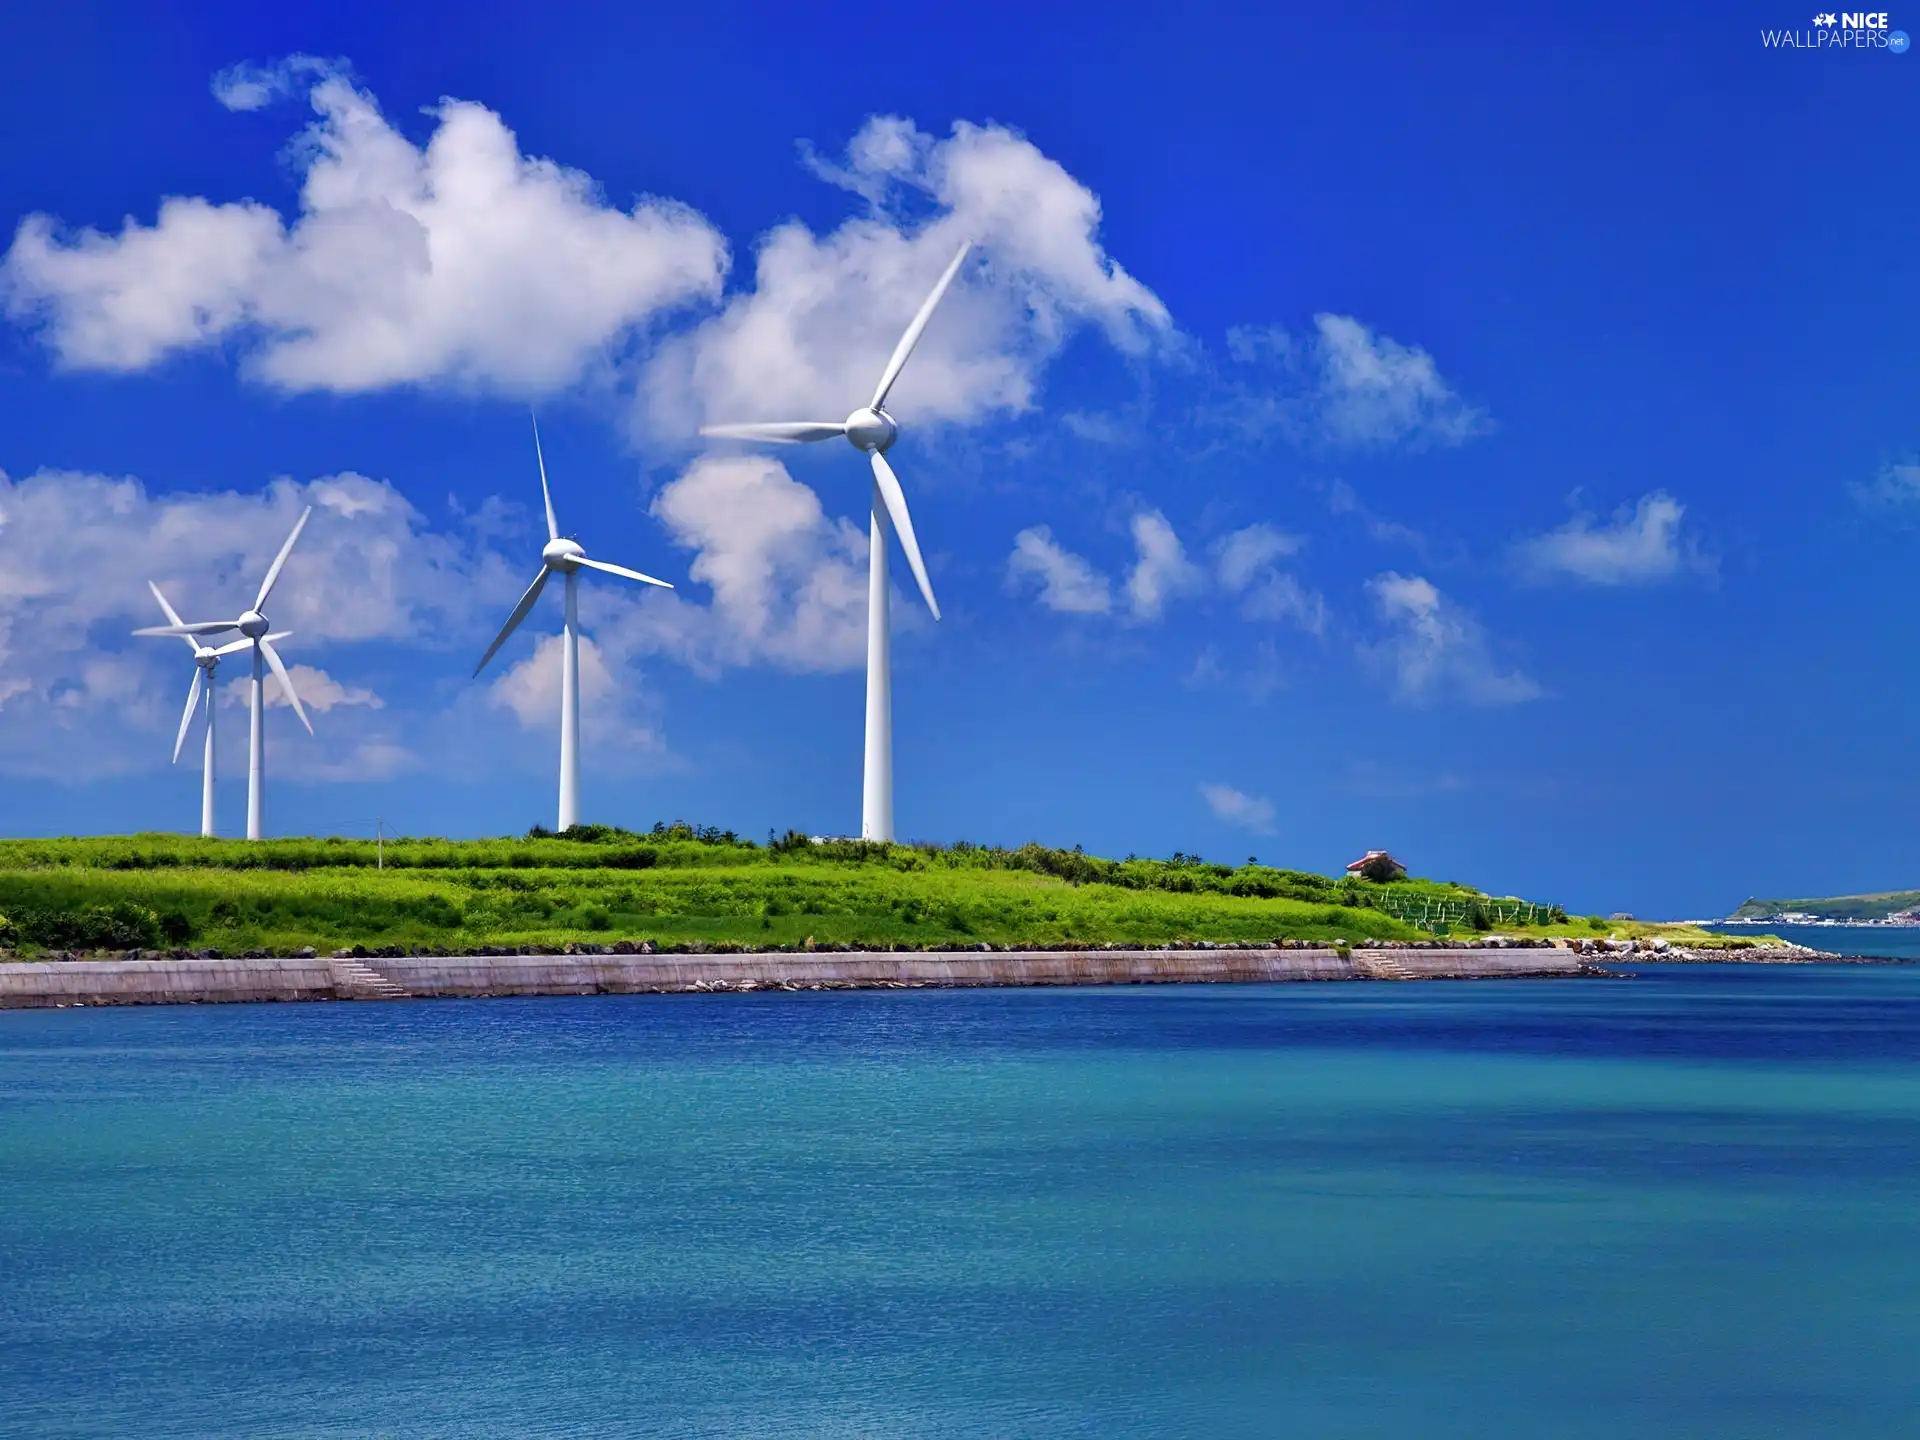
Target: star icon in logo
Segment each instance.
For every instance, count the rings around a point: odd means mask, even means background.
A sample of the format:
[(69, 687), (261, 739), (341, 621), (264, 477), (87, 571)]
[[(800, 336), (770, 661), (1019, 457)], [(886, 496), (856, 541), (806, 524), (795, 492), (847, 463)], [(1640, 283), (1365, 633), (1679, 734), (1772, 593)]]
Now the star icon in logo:
[(1812, 22), (1815, 26), (1828, 27), (1834, 26), (1837, 22), (1837, 16), (1831, 12), (1824, 12), (1813, 17)]

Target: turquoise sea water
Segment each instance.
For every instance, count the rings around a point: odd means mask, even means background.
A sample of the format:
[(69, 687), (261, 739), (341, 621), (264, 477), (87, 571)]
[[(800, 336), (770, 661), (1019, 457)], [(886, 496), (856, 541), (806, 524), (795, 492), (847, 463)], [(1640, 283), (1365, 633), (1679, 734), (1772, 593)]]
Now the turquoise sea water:
[(1920, 967), (1682, 967), (1617, 980), (609, 998), (0, 1013), (0, 1435), (175, 1436), (1891, 1436), (1920, 1430)]

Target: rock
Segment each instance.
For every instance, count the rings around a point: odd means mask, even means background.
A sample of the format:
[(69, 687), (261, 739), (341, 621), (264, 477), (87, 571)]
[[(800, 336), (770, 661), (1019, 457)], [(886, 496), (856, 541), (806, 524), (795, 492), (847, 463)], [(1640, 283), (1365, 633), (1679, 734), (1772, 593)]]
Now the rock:
[(316, 952), (313, 946), (306, 946), (300, 948), (294, 952), (294, 958), (303, 959), (312, 959), (316, 957)]
[[(645, 940), (640, 943), (636, 952), (645, 955), (651, 955), (657, 953), (655, 945), (651, 940)], [(811, 948), (811, 941), (809, 937), (809, 948)]]

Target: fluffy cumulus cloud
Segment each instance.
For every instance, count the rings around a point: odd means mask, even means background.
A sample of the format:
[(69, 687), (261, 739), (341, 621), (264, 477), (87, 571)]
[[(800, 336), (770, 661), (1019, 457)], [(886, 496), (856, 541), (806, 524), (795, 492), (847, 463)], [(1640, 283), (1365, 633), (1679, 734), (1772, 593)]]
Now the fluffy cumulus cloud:
[(1346, 450), (1456, 446), (1493, 428), (1485, 410), (1464, 400), (1443, 377), (1429, 352), (1382, 335), (1353, 317), (1324, 313), (1315, 316), (1313, 334), (1302, 338), (1280, 327), (1238, 327), (1227, 333), (1229, 356), (1260, 375), (1256, 381), (1244, 381), (1225, 417), (1236, 427), (1256, 432), (1277, 430), (1300, 444)]
[(1216, 818), (1229, 825), (1261, 835), (1275, 834), (1275, 806), (1270, 799), (1248, 795), (1230, 785), (1209, 782), (1199, 785), (1199, 792)]
[(233, 109), (256, 109), (283, 93), (305, 91), (317, 116), (293, 148), (303, 174), (298, 214), (290, 220), (254, 199), (164, 198), (151, 225), (129, 217), (117, 233), (67, 229), (43, 213), (23, 220), (0, 270), (7, 313), (37, 326), (61, 362), (76, 369), (139, 371), (178, 353), (232, 343), (255, 377), (280, 389), (350, 391), (438, 380), (525, 396), (566, 386), (632, 340), (666, 310), (719, 293), (726, 265), (725, 242), (703, 218), (677, 203), (643, 198), (624, 210), (600, 196), (588, 176), (524, 153), (500, 117), (480, 104), (445, 99), (432, 111), (436, 126), (423, 146), (394, 129), (371, 96), (334, 65), (298, 58), (280, 67), (226, 71), (215, 83), (216, 96)]
[[(602, 644), (584, 634), (579, 642), (581, 722), (583, 741), (595, 744), (594, 767), (599, 771), (632, 769), (635, 762), (652, 763), (665, 748), (645, 691), (629, 667), (618, 676)], [(531, 654), (511, 666), (487, 688), (487, 704), (511, 714), (522, 730), (550, 738), (558, 736), (564, 643), (560, 634), (541, 635)], [(552, 757), (541, 754), (542, 765)]]
[(1386, 674), (1398, 699), (1415, 705), (1449, 697), (1484, 706), (1504, 706), (1537, 699), (1543, 691), (1525, 674), (1500, 668), (1479, 623), (1424, 578), (1389, 572), (1370, 579), (1367, 587), (1388, 630), (1383, 639), (1365, 649), (1366, 656)]
[[(795, 672), (835, 672), (864, 665), (867, 597), (867, 534), (847, 519), (828, 517), (816, 492), (794, 479), (778, 461), (762, 456), (711, 455), (699, 458), (655, 496), (651, 509), (675, 544), (693, 553), (687, 572), (693, 584), (674, 591), (623, 592), (603, 599), (597, 632), (611, 662), (647, 655), (664, 656), (711, 678), (730, 668), (764, 664)], [(896, 589), (896, 629), (913, 627), (915, 611)]]
[(891, 403), (916, 421), (965, 421), (1027, 409), (1035, 402), (1041, 368), (1077, 326), (1094, 326), (1127, 354), (1143, 353), (1173, 333), (1160, 299), (1107, 255), (1099, 238), (1100, 204), (1092, 192), (1026, 138), (1004, 126), (957, 123), (946, 138), (932, 137), (902, 118), (876, 117), (855, 136), (841, 162), (812, 161), (814, 172), (862, 197), (867, 212), (822, 235), (795, 221), (775, 227), (758, 245), (752, 283), (708, 320), (664, 343), (646, 367), (639, 394), (645, 428), (666, 439), (684, 437), (705, 423), (761, 419), (840, 419), (869, 398), (894, 344), (963, 240), (980, 247), (923, 337)]
[[(244, 611), (303, 508), (314, 512), (266, 607), (276, 627), (294, 632), (281, 646), (310, 709), (374, 712), (382, 703), (373, 690), (304, 661), (315, 650), (363, 641), (434, 647), (469, 641), (476, 631), (475, 605), (514, 589), (515, 579), (498, 556), (468, 533), (436, 529), (391, 485), (349, 472), (304, 483), (282, 480), (259, 492), (179, 492), (154, 496), (136, 479), (44, 470), (17, 482), (0, 474), (0, 768), (35, 773), (106, 773), (164, 762), (192, 670), (187, 646), (171, 638), (130, 638), (132, 628), (166, 622), (146, 583), (154, 580), (185, 619), (223, 619)], [(363, 729), (335, 723), (321, 748), (367, 740)]]
[(1688, 570), (1707, 571), (1712, 566), (1681, 533), (1685, 507), (1671, 495), (1657, 491), (1642, 497), (1636, 504), (1619, 508), (1609, 522), (1599, 522), (1589, 513), (1577, 513), (1561, 528), (1520, 542), (1516, 552), (1523, 573), (1535, 580), (1566, 578), (1603, 586), (1628, 586), (1660, 583)]
[(1241, 615), (1249, 621), (1286, 623), (1316, 635), (1325, 632), (1325, 599), (1279, 565), (1300, 550), (1302, 540), (1261, 523), (1221, 536), (1208, 548), (1209, 566), (1194, 561), (1171, 523), (1158, 511), (1139, 511), (1129, 520), (1136, 558), (1117, 584), (1087, 559), (1062, 547), (1046, 526), (1029, 527), (1018, 534), (1006, 567), (1010, 589), (1033, 591), (1043, 608), (1067, 614), (1106, 614), (1114, 612), (1116, 591), (1124, 603), (1119, 613), (1134, 624), (1159, 620), (1176, 600), (1212, 593), (1236, 598)]
[(1082, 557), (1065, 550), (1053, 538), (1049, 527), (1043, 525), (1026, 528), (1016, 536), (1014, 549), (1007, 562), (1008, 585), (1015, 590), (1036, 586), (1038, 602), (1048, 610), (1071, 614), (1106, 614), (1112, 607), (1112, 588), (1107, 578)]

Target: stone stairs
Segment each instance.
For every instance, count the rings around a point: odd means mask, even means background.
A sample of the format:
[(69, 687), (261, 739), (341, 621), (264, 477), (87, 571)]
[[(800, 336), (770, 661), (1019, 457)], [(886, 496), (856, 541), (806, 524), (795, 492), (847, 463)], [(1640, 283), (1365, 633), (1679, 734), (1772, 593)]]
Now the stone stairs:
[(1401, 961), (1389, 953), (1375, 952), (1362, 954), (1357, 951), (1354, 956), (1357, 968), (1369, 979), (1411, 981), (1420, 978)]
[(357, 960), (349, 958), (335, 958), (328, 961), (338, 996), (345, 999), (397, 999), (410, 998), (410, 992), (388, 977)]

